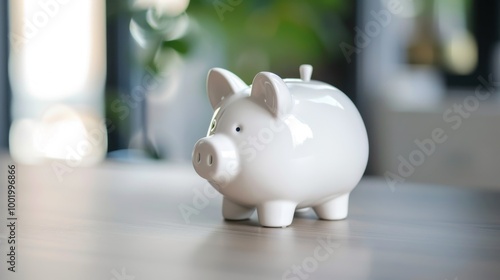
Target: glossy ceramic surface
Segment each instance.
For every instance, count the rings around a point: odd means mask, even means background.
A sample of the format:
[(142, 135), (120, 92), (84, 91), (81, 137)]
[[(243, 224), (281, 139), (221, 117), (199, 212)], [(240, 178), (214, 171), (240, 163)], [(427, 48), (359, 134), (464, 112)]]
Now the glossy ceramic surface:
[(250, 87), (234, 74), (224, 69), (214, 68), (208, 73), (207, 86), (208, 96), (214, 111), (206, 137), (199, 140), (193, 150), (193, 166), (198, 174), (209, 181), (223, 196), (223, 217), (229, 220), (248, 219), (256, 208), (260, 224), (269, 227), (284, 227), (291, 224), (295, 210), (312, 207), (321, 219), (334, 220), (343, 219), (347, 216), (349, 195), (363, 175), (368, 160), (368, 141), (365, 126), (357, 109), (348, 97), (338, 89), (328, 84), (310, 80), (313, 68), (309, 65), (301, 65), (300, 70), (301, 79), (282, 79), (273, 73), (259, 72)]

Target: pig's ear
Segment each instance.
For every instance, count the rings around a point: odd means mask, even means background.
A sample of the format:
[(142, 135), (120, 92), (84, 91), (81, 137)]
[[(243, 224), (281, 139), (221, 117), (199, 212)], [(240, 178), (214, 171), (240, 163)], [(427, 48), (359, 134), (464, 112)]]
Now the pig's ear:
[(251, 98), (255, 100), (259, 104), (270, 111), (275, 117), (281, 117), (291, 112), (292, 106), (292, 98), (289, 90), (284, 81), (278, 76), (269, 72), (261, 72), (255, 76), (253, 81), (251, 93)]
[(248, 87), (240, 78), (231, 72), (227, 70), (220, 68), (213, 68), (208, 72), (207, 83), (207, 91), (209, 99), (211, 104), (214, 109), (218, 108), (223, 100), (227, 97), (240, 91)]

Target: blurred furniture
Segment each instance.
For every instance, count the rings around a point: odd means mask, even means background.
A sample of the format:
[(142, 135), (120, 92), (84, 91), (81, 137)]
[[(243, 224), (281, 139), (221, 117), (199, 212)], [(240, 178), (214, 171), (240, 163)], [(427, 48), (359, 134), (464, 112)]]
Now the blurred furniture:
[[(371, 145), (369, 170), (374, 174), (383, 176), (390, 172), (399, 176), (405, 180), (423, 183), (455, 185), (500, 189), (499, 179), (500, 151), (497, 146), (500, 139), (500, 130), (497, 125), (500, 120), (500, 102), (498, 86), (500, 79), (500, 50), (498, 44), (500, 24), (496, 20), (500, 11), (498, 2), (461, 0), (457, 1), (436, 0), (426, 1), (375, 1), (361, 0), (358, 27), (369, 34), (369, 43), (361, 49), (358, 55), (358, 96), (359, 106), (365, 113), (364, 118), (367, 123)], [(401, 163), (400, 156), (408, 161), (411, 154), (419, 150), (415, 142), (429, 138), (434, 129), (443, 129), (447, 137), (446, 142), (437, 145), (435, 151), (426, 156), (422, 164), (414, 165), (414, 172), (407, 176), (397, 171)], [(368, 30), (375, 22), (375, 16), (386, 15), (376, 33)], [(481, 100), (476, 97), (478, 86), (482, 92), (491, 92), (487, 99)], [(402, 11), (391, 13), (390, 2), (398, 2)], [(459, 115), (454, 106), (465, 106), (465, 113)], [(447, 114), (447, 110), (453, 110), (453, 114)]]
[[(462, 189), (432, 185), (400, 184), (392, 193), (383, 179), (365, 178), (351, 195), (350, 214), (346, 220), (332, 222), (318, 220), (312, 211), (301, 214), (290, 227), (283, 229), (259, 227), (255, 215), (247, 222), (225, 222), (221, 216), (221, 198), (196, 175), (190, 166), (161, 163), (134, 165), (106, 162), (97, 167), (75, 169), (58, 181), (50, 165), (35, 167), (17, 165), (18, 215), (18, 265), (16, 273), (7, 272), (5, 260), (0, 267), (0, 279), (219, 279), (303, 279), (293, 272), (298, 266), (304, 277), (312, 279), (497, 279), (500, 274), (500, 193), (483, 190)], [(7, 228), (3, 225), (0, 229), (0, 251), (5, 257)], [(6, 196), (1, 195), (0, 200), (1, 218), (6, 221)], [(195, 209), (186, 221), (179, 209)], [(3, 155), (3, 168), (12, 161)], [(0, 193), (6, 193), (6, 184), (1, 184)]]
[[(494, 190), (500, 190), (499, 174), (500, 158), (499, 140), (500, 136), (500, 105), (493, 103), (481, 103), (477, 111), (471, 112), (468, 118), (460, 118), (460, 123), (458, 122), (459, 114), (454, 112), (447, 117), (454, 117), (453, 122), (446, 122), (443, 117), (443, 113), (453, 108), (454, 104), (463, 104), (465, 96), (458, 95), (426, 110), (397, 109), (381, 104), (374, 106), (377, 117), (372, 123), (373, 134), (370, 139), (375, 145), (370, 155), (373, 159), (373, 168), (376, 174), (384, 175), (390, 172), (400, 176), (399, 169), (403, 161), (416, 163), (420, 165), (412, 165), (415, 171), (408, 177), (401, 176), (404, 180), (432, 184), (440, 184), (464, 186), (472, 188), (488, 188)], [(447, 139), (442, 143), (433, 142), (436, 148), (427, 156), (415, 142), (429, 141), (435, 129), (441, 129)], [(425, 156), (421, 159), (414, 153), (420, 153)], [(415, 157), (416, 161), (410, 158), (411, 156)]]

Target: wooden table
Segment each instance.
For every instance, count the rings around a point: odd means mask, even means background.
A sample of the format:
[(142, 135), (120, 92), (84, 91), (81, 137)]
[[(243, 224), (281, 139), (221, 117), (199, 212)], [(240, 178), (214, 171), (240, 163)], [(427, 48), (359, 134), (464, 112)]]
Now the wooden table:
[[(219, 279), (428, 279), (436, 280), (500, 279), (500, 193), (488, 191), (413, 184), (400, 184), (393, 193), (382, 178), (365, 178), (351, 195), (350, 214), (347, 220), (332, 222), (318, 220), (312, 211), (297, 216), (291, 226), (285, 229), (265, 228), (258, 226), (255, 213), (251, 220), (242, 222), (225, 222), (221, 216), (221, 199), (197, 176), (189, 165), (176, 165), (161, 163), (131, 164), (108, 162), (92, 168), (75, 169), (63, 175), (60, 182), (50, 165), (35, 167), (16, 165), (17, 174), (16, 237), (16, 273), (7, 270), (8, 237), (11, 233), (7, 228), (7, 187), (6, 176), (8, 160), (3, 160), (0, 196), (0, 250), (1, 254), (0, 279), (83, 279), (90, 280)], [(182, 216), (180, 208), (192, 214)]]

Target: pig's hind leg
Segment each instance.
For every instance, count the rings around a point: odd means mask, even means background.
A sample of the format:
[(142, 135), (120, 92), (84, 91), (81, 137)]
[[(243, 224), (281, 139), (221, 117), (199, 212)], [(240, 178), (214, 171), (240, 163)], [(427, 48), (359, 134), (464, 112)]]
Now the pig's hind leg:
[(222, 208), (223, 216), (226, 220), (245, 220), (250, 218), (250, 217), (253, 213), (255, 209), (256, 208), (250, 208), (237, 204), (225, 197), (223, 199), (223, 204)]
[(315, 212), (320, 219), (331, 220), (338, 220), (345, 219), (348, 213), (348, 209), (349, 193), (347, 193), (327, 201), (317, 206), (313, 207)]

